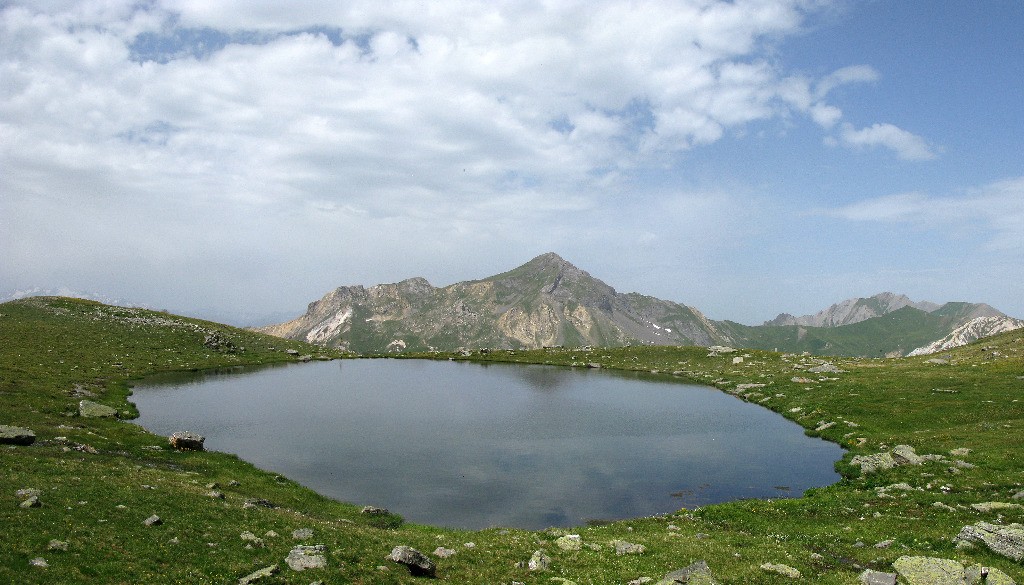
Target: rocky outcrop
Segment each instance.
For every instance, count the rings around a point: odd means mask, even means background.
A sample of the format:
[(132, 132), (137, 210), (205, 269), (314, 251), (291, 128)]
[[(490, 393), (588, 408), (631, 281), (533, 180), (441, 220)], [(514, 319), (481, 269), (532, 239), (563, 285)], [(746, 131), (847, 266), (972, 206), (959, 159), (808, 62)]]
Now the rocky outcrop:
[(1018, 524), (1012, 524), (1004, 526), (992, 524), (987, 522), (979, 522), (973, 525), (965, 526), (956, 537), (956, 541), (961, 544), (981, 544), (998, 554), (1019, 562), (1024, 560), (1024, 525)]
[(1005, 316), (986, 316), (974, 318), (957, 328), (948, 335), (927, 345), (915, 349), (907, 354), (910, 356), (926, 355), (948, 350), (968, 344), (980, 339), (1008, 331), (1024, 328), (1024, 320), (1017, 319)]

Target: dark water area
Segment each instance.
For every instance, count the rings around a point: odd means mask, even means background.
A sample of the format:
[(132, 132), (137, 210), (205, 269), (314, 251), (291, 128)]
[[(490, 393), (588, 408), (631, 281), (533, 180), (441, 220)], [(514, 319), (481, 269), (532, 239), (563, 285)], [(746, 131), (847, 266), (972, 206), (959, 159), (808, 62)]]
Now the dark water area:
[(161, 375), (137, 384), (132, 398), (142, 414), (135, 422), (160, 435), (188, 429), (206, 436), (206, 449), (232, 453), (262, 468), (280, 473), (326, 496), (360, 505), (383, 506), (415, 523), (474, 529), (497, 526), (533, 529), (660, 514), (707, 504), (746, 498), (798, 497), (807, 489), (831, 484), (839, 479), (832, 466), (843, 454), (838, 445), (804, 435), (801, 427), (768, 410), (707, 387), (688, 385), (654, 375), (555, 367), (409, 360), (347, 360), (211, 373)]

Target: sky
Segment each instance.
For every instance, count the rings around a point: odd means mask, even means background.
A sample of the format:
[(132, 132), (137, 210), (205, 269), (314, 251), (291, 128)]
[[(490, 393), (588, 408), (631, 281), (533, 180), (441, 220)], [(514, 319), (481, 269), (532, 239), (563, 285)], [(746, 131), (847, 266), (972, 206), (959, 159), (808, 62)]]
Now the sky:
[(293, 317), (336, 286), (387, 283), (421, 275), (437, 287), (498, 274), (552, 250), (622, 292), (638, 292), (693, 306), (712, 318), (757, 325), (781, 312), (810, 314), (841, 300), (892, 291), (918, 300), (986, 302), (1013, 316), (1024, 317), (1024, 40), (1024, 3), (1019, 0), (884, 0), (471, 1), (50, 0), (0, 1), (0, 295), (37, 287), (85, 291), (173, 312), (250, 325)]

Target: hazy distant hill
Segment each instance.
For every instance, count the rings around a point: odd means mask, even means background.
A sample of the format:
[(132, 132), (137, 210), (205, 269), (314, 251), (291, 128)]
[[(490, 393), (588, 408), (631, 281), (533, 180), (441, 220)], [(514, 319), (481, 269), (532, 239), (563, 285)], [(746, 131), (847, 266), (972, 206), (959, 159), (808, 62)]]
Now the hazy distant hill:
[(421, 277), (390, 284), (339, 287), (308, 306), (306, 314), (286, 323), (259, 328), (264, 333), (365, 353), (460, 348), (535, 348), (545, 346), (619, 346), (631, 344), (681, 345), (721, 345), (821, 354), (861, 356), (902, 355), (943, 339), (968, 322), (979, 317), (1009, 318), (985, 304), (912, 302), (906, 296), (889, 293), (841, 302), (815, 315), (796, 317), (783, 314), (762, 326), (748, 326), (728, 321), (711, 321), (692, 307), (635, 293), (622, 293), (551, 252), (507, 272), (481, 280), (462, 282), (438, 289)]

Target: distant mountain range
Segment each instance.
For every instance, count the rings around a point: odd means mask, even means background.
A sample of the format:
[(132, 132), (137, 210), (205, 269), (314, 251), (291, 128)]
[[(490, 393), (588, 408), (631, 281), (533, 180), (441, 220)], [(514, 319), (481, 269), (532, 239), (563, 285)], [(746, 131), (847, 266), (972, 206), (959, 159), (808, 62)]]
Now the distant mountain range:
[(759, 327), (711, 320), (692, 307), (635, 293), (621, 293), (555, 254), (546, 253), (513, 270), (480, 280), (461, 282), (437, 289), (421, 277), (368, 287), (343, 285), (309, 305), (305, 314), (289, 322), (258, 328), (262, 332), (363, 353), (436, 350), (453, 351), (462, 348), (537, 348), (546, 346), (719, 345), (820, 354), (856, 356), (890, 356), (941, 349), (972, 341), (985, 333), (1024, 327), (1024, 321), (1013, 319), (986, 304), (913, 302), (905, 296), (888, 293), (844, 301), (813, 315), (799, 317), (783, 314)]

